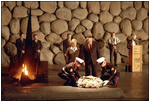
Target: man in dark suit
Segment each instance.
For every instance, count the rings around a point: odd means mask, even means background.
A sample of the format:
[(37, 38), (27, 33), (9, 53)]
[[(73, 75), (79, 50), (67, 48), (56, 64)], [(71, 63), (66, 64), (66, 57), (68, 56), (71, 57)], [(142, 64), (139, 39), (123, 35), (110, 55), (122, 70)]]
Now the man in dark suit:
[(68, 34), (67, 37), (68, 38), (63, 41), (63, 53), (65, 54), (68, 47), (70, 47), (71, 36), (72, 38), (71, 34)]
[(34, 36), (34, 40), (32, 42), (32, 46), (34, 54), (35, 62), (36, 71), (36, 75), (38, 75), (39, 68), (40, 62), (40, 54), (42, 47), (41, 41), (37, 39), (39, 38), (38, 37), (37, 34), (34, 34), (33, 38)]
[(97, 65), (96, 61), (100, 56), (99, 51), (99, 47), (97, 42), (96, 41), (92, 41), (92, 36), (88, 36), (86, 39), (86, 42), (82, 45), (81, 50), (80, 57), (85, 60), (85, 74), (86, 76), (90, 75), (90, 69), (92, 66), (92, 75), (94, 76), (98, 76), (96, 75)]
[(22, 33), (20, 33), (20, 38), (16, 40), (17, 53), (19, 64), (19, 66), (22, 66), (23, 62), (23, 58), (25, 53), (25, 44), (26, 40), (24, 38), (24, 34)]

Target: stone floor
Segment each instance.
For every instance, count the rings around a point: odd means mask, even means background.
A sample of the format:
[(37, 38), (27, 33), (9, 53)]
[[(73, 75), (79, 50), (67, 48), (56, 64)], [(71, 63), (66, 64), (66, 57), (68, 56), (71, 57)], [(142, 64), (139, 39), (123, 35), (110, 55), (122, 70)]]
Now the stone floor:
[[(3, 69), (2, 68), (1, 85), (1, 94), (2, 92), (1, 100), (10, 100), (8, 101), (15, 100), (82, 100), (87, 101), (91, 100), (92, 101), (105, 100), (109, 101), (116, 100), (121, 101), (123, 100), (128, 101), (126, 100), (135, 101), (133, 100), (140, 101), (148, 101), (149, 99), (149, 68), (148, 64), (144, 64), (142, 72), (125, 72), (125, 65), (118, 65), (117, 68), (120, 72), (121, 73), (119, 81), (118, 88), (109, 87), (113, 83), (109, 83), (109, 85), (100, 89), (96, 90), (96, 89), (86, 89), (80, 89), (76, 87), (64, 86), (63, 87), (64, 80), (60, 79), (57, 75), (57, 73), (62, 67), (62, 65), (50, 65), (48, 69), (48, 79), (44, 81), (41, 82), (31, 83), (27, 85), (23, 86), (16, 82), (13, 82), (12, 77), (11, 79), (8, 75), (7, 68)], [(79, 72), (81, 76), (84, 75), (84, 67), (81, 67)], [(100, 73), (100, 69), (99, 67), (97, 71), (99, 75)], [(105, 94), (102, 90), (103, 90), (107, 91), (106, 92)], [(103, 96), (105, 97), (100, 97)]]

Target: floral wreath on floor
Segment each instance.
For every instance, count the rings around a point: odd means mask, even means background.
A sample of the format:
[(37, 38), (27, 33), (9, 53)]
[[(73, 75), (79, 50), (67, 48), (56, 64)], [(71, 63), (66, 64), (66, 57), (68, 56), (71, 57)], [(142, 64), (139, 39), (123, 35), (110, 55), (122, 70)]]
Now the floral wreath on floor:
[(76, 82), (78, 87), (83, 88), (99, 88), (103, 86), (104, 83), (105, 82), (98, 77), (90, 76), (83, 76), (79, 78), (77, 82)]

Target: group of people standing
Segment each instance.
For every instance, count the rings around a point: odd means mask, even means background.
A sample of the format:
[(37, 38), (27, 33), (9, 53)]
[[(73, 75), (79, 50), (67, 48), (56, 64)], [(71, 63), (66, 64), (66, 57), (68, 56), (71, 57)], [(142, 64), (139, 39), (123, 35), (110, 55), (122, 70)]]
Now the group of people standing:
[[(26, 49), (26, 39), (24, 37), (24, 33), (20, 33), (20, 39), (19, 37), (16, 41), (17, 52), (18, 60), (19, 67), (22, 67), (23, 62), (24, 64), (24, 60)], [(40, 52), (42, 48), (42, 45), (40, 40), (38, 40), (38, 38), (37, 34), (35, 34), (33, 35), (32, 46), (32, 50), (34, 55), (32, 56), (34, 56), (35, 66), (37, 70), (36, 71), (36, 77), (38, 73), (38, 69), (40, 62)]]
[[(100, 55), (99, 45), (98, 42), (94, 41), (92, 38), (92, 36), (88, 36), (86, 37), (86, 41), (80, 47), (77, 47), (77, 41), (76, 39), (72, 39), (72, 35), (70, 34), (67, 35), (67, 39), (63, 41), (63, 51), (66, 63), (66, 65), (59, 71), (57, 75), (63, 79), (64, 79), (67, 81), (63, 84), (65, 85), (69, 85), (73, 86), (76, 84), (77, 78), (81, 77), (80, 76), (78, 72), (81, 65), (85, 66), (85, 76), (91, 75), (97, 77), (97, 65), (98, 63), (101, 67), (101, 79), (104, 80), (105, 84), (106, 84), (110, 81), (113, 81), (114, 86), (117, 86), (118, 81), (120, 73), (116, 70), (115, 66), (117, 66), (117, 44), (121, 43), (120, 42), (120, 39), (116, 37), (114, 32), (111, 33), (111, 38), (108, 39), (108, 43), (110, 48), (110, 63), (106, 62), (104, 57)], [(18, 57), (19, 64), (21, 67), (24, 62), (24, 55), (26, 50), (25, 49), (26, 45), (25, 44), (26, 40), (24, 39), (24, 35), (23, 33), (20, 34), (20, 38), (16, 40), (17, 53)], [(34, 34), (32, 42), (32, 46), (34, 53), (35, 62), (37, 65), (38, 66), (40, 62), (40, 53), (42, 46), (41, 42), (38, 38), (37, 34)], [(136, 35), (132, 35), (131, 37), (133, 38), (129, 39), (128, 38), (128, 43), (127, 48), (131, 49), (131, 47), (137, 44), (136, 37)], [(114, 57), (114, 65), (113, 62), (113, 55)], [(92, 73), (90, 73), (91, 71), (92, 69)], [(129, 53), (130, 55), (130, 50)]]
[[(114, 77), (118, 76), (119, 78), (119, 75), (114, 67), (115, 66), (117, 66), (117, 49), (116, 47), (119, 42), (120, 44), (120, 42), (119, 38), (116, 37), (114, 32), (111, 33), (111, 34), (111, 38), (107, 40), (109, 41), (108, 42), (110, 47), (110, 63), (105, 63), (105, 60), (101, 60), (104, 59), (106, 59), (101, 56), (100, 55), (99, 45), (98, 42), (93, 40), (92, 37), (93, 36), (87, 36), (86, 39), (85, 43), (84, 43), (79, 47), (81, 48), (77, 48), (77, 40), (75, 39), (71, 39), (71, 35), (69, 34), (68, 33), (67, 38), (63, 43), (63, 50), (66, 61), (66, 66), (62, 68), (58, 74), (58, 76), (62, 78), (63, 79), (67, 80), (64, 85), (75, 85), (75, 80), (77, 80), (75, 76), (72, 75), (75, 75), (73, 71), (71, 72), (68, 71), (66, 75), (65, 67), (67, 69), (69, 64), (69, 70), (71, 68), (70, 63), (74, 63), (79, 62), (79, 64), (84, 65), (85, 67), (85, 76), (91, 75), (97, 77), (97, 64), (100, 63), (101, 63), (100, 66), (103, 67), (105, 67), (101, 69), (101, 75), (103, 80), (109, 79), (109, 81), (114, 80)], [(114, 85), (117, 86), (117, 84), (115, 84), (118, 80), (118, 78), (115, 78), (115, 79)], [(113, 62), (113, 54), (115, 59), (114, 64), (112, 64)], [(109, 73), (109, 77), (104, 75), (107, 73), (105, 72)], [(78, 59), (83, 60), (81, 64), (80, 61), (78, 61)], [(71, 83), (72, 79), (74, 79), (73, 82), (74, 83)], [(97, 59), (101, 59), (100, 60), (97, 61)], [(79, 69), (78, 67), (75, 71), (75, 73), (77, 69)], [(114, 76), (112, 77), (110, 79), (110, 76)], [(104, 62), (105, 64), (101, 64)], [(91, 71), (92, 69), (92, 73), (90, 73)], [(71, 75), (69, 75), (70, 72)], [(113, 68), (112, 70), (110, 69)], [(107, 80), (106, 82), (108, 82)], [(99, 61), (101, 62), (98, 62)], [(72, 78), (73, 77), (75, 78)]]

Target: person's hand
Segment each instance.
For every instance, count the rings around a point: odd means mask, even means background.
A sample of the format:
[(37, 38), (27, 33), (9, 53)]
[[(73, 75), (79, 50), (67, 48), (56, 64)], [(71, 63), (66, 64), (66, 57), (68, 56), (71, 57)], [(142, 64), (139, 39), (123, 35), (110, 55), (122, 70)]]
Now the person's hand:
[(22, 51), (21, 50), (22, 54), (26, 52), (23, 50)]
[(84, 65), (82, 66), (85, 66), (85, 62), (81, 63)]
[(114, 44), (113, 49), (116, 49), (116, 46)]
[(107, 85), (109, 82), (109, 80), (105, 80), (103, 86)]
[(38, 48), (37, 52), (40, 53), (40, 50)]

